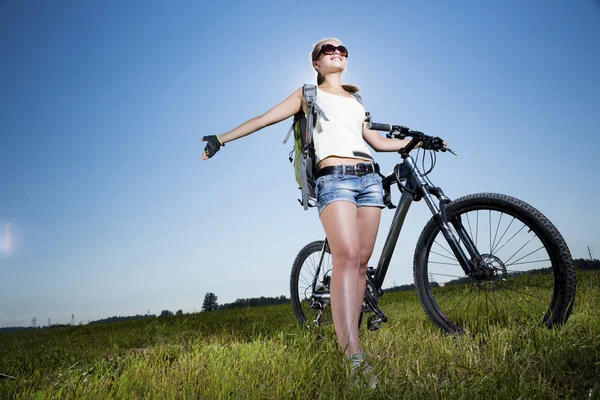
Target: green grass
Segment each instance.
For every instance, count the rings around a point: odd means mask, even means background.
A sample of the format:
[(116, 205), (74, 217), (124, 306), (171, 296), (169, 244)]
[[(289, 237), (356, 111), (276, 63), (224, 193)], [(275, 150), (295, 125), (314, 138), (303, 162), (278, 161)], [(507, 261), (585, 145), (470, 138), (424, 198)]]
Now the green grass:
[(600, 272), (578, 272), (578, 291), (574, 311), (565, 327), (551, 330), (537, 329), (525, 336), (515, 329), (494, 327), (485, 334), (456, 337), (443, 334), (427, 319), (414, 292), (387, 293), (379, 303), (390, 319), (378, 332), (368, 332), (363, 324), (361, 328), (361, 339), (369, 360), (380, 377), (380, 385), (373, 391), (355, 386), (343, 365), (341, 353), (332, 328), (320, 335), (300, 329), (295, 321), (290, 305), (271, 306), (106, 324), (56, 328), (4, 334), (0, 335), (0, 372), (18, 379), (0, 379), (0, 398), (35, 399), (219, 399), (350, 399), (361, 398), (470, 399), (474, 398), (527, 399), (583, 399), (600, 397)]

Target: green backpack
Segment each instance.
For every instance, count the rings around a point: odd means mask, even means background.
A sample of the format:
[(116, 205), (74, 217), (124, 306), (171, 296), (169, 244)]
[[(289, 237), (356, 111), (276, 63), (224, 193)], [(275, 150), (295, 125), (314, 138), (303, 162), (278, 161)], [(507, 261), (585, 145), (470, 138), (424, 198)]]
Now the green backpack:
[[(286, 144), (290, 137), (292, 132), (294, 132), (294, 146), (289, 155), (289, 161), (293, 162), (296, 181), (301, 191), (302, 197), (298, 200), (305, 210), (314, 207), (316, 203), (315, 186), (316, 158), (314, 150), (313, 131), (319, 116), (321, 116), (325, 121), (329, 121), (322, 109), (316, 104), (317, 86), (306, 83), (303, 87), (303, 93), (307, 107), (307, 115), (302, 111), (298, 112), (294, 117), (292, 124), (283, 143)], [(352, 93), (362, 106), (362, 98), (357, 93)]]

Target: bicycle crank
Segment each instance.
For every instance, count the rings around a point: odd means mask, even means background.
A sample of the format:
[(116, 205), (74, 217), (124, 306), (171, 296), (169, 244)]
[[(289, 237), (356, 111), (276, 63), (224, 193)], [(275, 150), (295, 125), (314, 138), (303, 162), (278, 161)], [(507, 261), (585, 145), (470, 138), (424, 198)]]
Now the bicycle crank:
[(365, 300), (366, 304), (375, 314), (369, 317), (367, 325), (368, 330), (373, 331), (378, 330), (381, 326), (381, 322), (387, 322), (387, 318), (379, 308), (377, 304), (377, 299), (373, 297), (370, 293), (365, 293)]
[(383, 322), (387, 322), (387, 318), (385, 315), (381, 314), (377, 314), (369, 317), (368, 320), (367, 327), (369, 331), (373, 331), (377, 330), (381, 327), (381, 323)]

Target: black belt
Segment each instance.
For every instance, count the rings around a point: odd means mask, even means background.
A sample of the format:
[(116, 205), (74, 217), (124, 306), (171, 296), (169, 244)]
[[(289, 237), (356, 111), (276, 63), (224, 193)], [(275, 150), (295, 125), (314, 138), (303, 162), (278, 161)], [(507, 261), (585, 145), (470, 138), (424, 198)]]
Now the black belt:
[(379, 173), (380, 169), (377, 163), (361, 163), (353, 165), (338, 165), (325, 167), (317, 170), (315, 174), (315, 179), (316, 179), (322, 176), (333, 174), (347, 174), (356, 175), (360, 176), (372, 173)]

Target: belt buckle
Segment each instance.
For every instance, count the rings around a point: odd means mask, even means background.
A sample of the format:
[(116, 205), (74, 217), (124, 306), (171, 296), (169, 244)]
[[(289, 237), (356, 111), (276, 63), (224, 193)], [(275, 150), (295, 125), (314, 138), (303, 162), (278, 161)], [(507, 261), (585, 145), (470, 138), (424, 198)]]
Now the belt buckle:
[(355, 165), (355, 170), (357, 175), (361, 176), (362, 175), (366, 175), (368, 172), (367, 165), (363, 163), (360, 163)]

